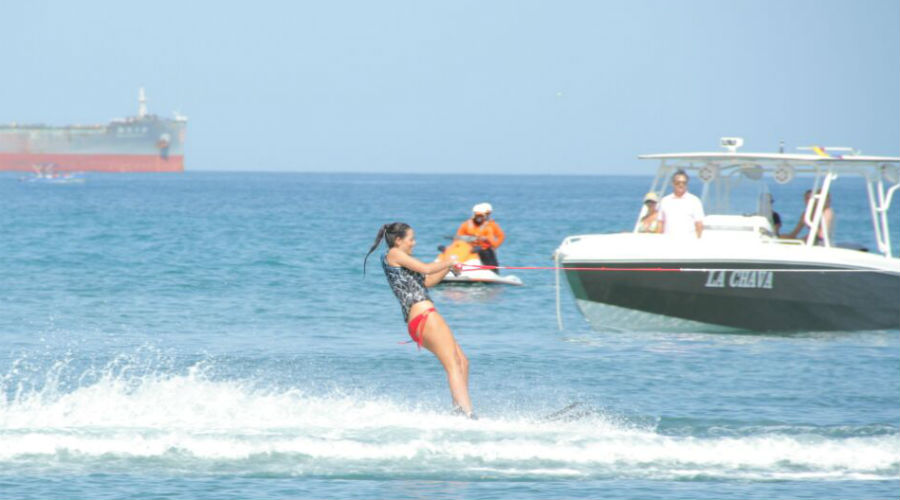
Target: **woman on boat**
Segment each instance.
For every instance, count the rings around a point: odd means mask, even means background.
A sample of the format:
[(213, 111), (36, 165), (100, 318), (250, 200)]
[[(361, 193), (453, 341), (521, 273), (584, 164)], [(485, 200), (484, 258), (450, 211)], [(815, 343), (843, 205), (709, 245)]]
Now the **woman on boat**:
[(656, 233), (660, 232), (659, 213), (657, 209), (658, 205), (658, 195), (654, 192), (648, 192), (644, 198), (645, 212), (640, 221), (638, 231), (644, 233)]
[(468, 392), (468, 360), (458, 344), (445, 320), (436, 310), (426, 289), (440, 282), (448, 272), (456, 272), (459, 266), (454, 259), (441, 262), (424, 263), (411, 255), (416, 244), (414, 231), (409, 225), (401, 222), (382, 225), (364, 261), (364, 272), (368, 257), (384, 239), (389, 250), (381, 257), (382, 266), (391, 289), (399, 300), (410, 337), (420, 346), (432, 352), (442, 364), (446, 372), (455, 410), (470, 418), (475, 418)]
[[(835, 216), (834, 211), (831, 206), (831, 199), (830, 194), (825, 198), (825, 204), (823, 209), (820, 224), (813, 244), (821, 246), (825, 244), (825, 237), (826, 233), (830, 244), (833, 234), (834, 222)], [(812, 197), (812, 190), (807, 190), (804, 194), (804, 211), (801, 215), (794, 229), (789, 233), (780, 238), (793, 239), (798, 238), (799, 234), (804, 227), (808, 228), (806, 221), (806, 213), (813, 214), (817, 208), (818, 199), (810, 204), (810, 200)], [(799, 239), (805, 239), (805, 236)]]

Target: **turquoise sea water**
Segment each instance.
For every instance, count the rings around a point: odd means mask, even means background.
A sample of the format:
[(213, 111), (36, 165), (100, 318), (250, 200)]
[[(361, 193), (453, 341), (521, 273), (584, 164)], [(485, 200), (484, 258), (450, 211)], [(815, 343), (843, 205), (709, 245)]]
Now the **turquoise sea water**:
[[(430, 259), (477, 202), (490, 201), (508, 238), (500, 253), (501, 265), (551, 265), (550, 255), (566, 235), (629, 229), (651, 179), (643, 177), (571, 177), (189, 173), (181, 175), (94, 175), (84, 185), (37, 185), (17, 182), (17, 175), (0, 175), (0, 245), (3, 257), (0, 297), (0, 498), (896, 498), (900, 487), (900, 339), (898, 331), (789, 334), (634, 334), (591, 331), (575, 308), (567, 288), (563, 290), (563, 331), (556, 324), (554, 277), (551, 271), (520, 271), (524, 288), (438, 288), (431, 294), (471, 360), (471, 392), (480, 421), (452, 417), (444, 374), (433, 356), (408, 344), (401, 314), (375, 259), (364, 279), (361, 262), (381, 223), (404, 219), (418, 231), (417, 255)], [(874, 245), (862, 185), (837, 185), (833, 202), (839, 219), (836, 240)], [(796, 221), (804, 186), (772, 187), (787, 227)], [(577, 401), (579, 407), (565, 419), (541, 418)]]

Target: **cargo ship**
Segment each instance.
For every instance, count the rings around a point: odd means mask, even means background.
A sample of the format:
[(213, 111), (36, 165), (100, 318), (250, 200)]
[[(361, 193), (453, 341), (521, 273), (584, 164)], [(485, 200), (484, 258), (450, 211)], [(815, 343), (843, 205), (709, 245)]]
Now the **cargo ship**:
[(32, 171), (38, 169), (60, 172), (92, 171), (101, 172), (182, 172), (184, 168), (184, 148), (187, 118), (176, 113), (171, 120), (148, 113), (144, 89), (139, 89), (137, 116), (114, 120), (104, 125), (79, 125), (61, 126), (10, 124), (0, 124), (0, 170)]

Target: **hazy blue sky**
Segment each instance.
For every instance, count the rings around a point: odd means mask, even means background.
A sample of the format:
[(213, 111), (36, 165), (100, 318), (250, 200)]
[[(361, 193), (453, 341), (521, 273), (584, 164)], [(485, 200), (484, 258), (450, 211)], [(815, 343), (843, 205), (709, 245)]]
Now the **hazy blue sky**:
[(897, 0), (539, 1), (317, 1), (313, 2), (73, 1), (0, 0), (4, 63), (0, 83), (0, 122), (97, 123), (136, 113), (137, 87), (146, 87), (151, 112), (169, 116), (176, 109), (189, 116), (186, 163), (189, 170), (273, 170), (399, 172), (568, 173), (649, 173), (656, 167), (636, 160), (637, 154), (717, 149), (720, 135), (744, 136), (747, 151), (775, 151), (781, 138), (790, 147), (812, 144), (858, 147), (866, 153), (897, 155), (900, 148), (900, 4)]

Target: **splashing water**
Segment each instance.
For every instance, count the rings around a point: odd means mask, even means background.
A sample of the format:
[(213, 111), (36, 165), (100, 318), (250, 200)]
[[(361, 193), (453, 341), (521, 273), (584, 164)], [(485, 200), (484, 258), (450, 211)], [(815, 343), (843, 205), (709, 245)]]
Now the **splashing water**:
[(225, 467), (255, 474), (326, 477), (398, 477), (467, 480), (625, 477), (663, 479), (721, 478), (764, 479), (886, 479), (894, 477), (900, 460), (900, 442), (891, 430), (866, 436), (839, 436), (785, 429), (722, 437), (675, 436), (662, 433), (654, 425), (636, 424), (597, 410), (572, 412), (572, 418), (545, 419), (534, 415), (512, 414), (488, 415), (474, 422), (434, 410), (339, 391), (325, 395), (312, 395), (299, 388), (262, 388), (257, 380), (218, 379), (211, 375), (213, 363), (204, 361), (180, 370), (149, 371), (145, 363), (131, 365), (121, 357), (100, 368), (63, 376), (73, 365), (68, 359), (53, 363), (42, 382), (27, 388), (13, 383), (22, 366), (15, 366), (3, 379), (6, 398), (0, 401), (0, 463), (6, 468), (50, 467), (65, 470), (155, 470), (188, 474)]

